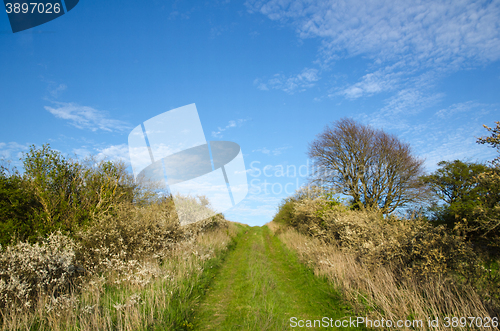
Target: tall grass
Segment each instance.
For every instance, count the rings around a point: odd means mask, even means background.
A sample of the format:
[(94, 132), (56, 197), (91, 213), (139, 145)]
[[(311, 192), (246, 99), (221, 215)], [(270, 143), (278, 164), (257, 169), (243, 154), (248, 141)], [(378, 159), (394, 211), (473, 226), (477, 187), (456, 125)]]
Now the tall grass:
[[(301, 261), (311, 266), (317, 275), (325, 276), (336, 285), (351, 302), (357, 305), (359, 314), (365, 314), (373, 320), (389, 319), (393, 321), (403, 320), (422, 320), (424, 329), (430, 329), (427, 324), (428, 319), (440, 318), (440, 326), (431, 330), (449, 330), (444, 324), (444, 317), (493, 317), (481, 298), (471, 286), (459, 285), (442, 276), (428, 276), (425, 282), (418, 275), (395, 269), (402, 266), (379, 265), (375, 267), (366, 265), (359, 261), (354, 254), (341, 249), (334, 244), (328, 244), (321, 240), (302, 234), (291, 228), (274, 222), (267, 224), (289, 248), (296, 251)], [(405, 277), (400, 277), (401, 273), (405, 273)], [(404, 326), (403, 330), (411, 330)]]
[(145, 254), (142, 259), (123, 261), (121, 268), (109, 268), (88, 278), (80, 286), (78, 291), (69, 292), (56, 296), (51, 293), (44, 293), (38, 297), (32, 309), (15, 308), (1, 310), (2, 324), (0, 330), (136, 330), (140, 329), (163, 330), (184, 329), (197, 298), (202, 292), (210, 277), (204, 269), (213, 269), (237, 232), (235, 225), (225, 222), (211, 229), (171, 245), (169, 250), (163, 254), (161, 258)]
[(289, 247), (297, 251), (303, 262), (310, 264), (317, 274), (327, 276), (363, 312), (377, 318), (396, 320), (422, 320), (427, 327), (427, 319), (441, 318), (440, 328), (445, 329), (444, 317), (464, 317), (498, 317), (500, 300), (499, 281), (500, 275), (494, 263), (485, 263), (458, 227), (451, 231), (442, 226), (437, 226), (417, 215), (410, 215), (406, 217), (384, 216), (377, 210), (353, 210), (337, 202), (321, 196), (311, 197), (306, 196), (287, 200), (281, 206), (273, 222), (269, 225)]
[(212, 267), (219, 261), (234, 236), (235, 228), (219, 214), (207, 218), (197, 214), (209, 208), (204, 197), (182, 197), (183, 203), (191, 207), (191, 214), (198, 222), (181, 227), (172, 196), (166, 196), (149, 183), (135, 182), (123, 163), (100, 160), (91, 157), (85, 160), (67, 158), (47, 145), (37, 148), (33, 145), (23, 159), (24, 173), (0, 165), (0, 241), (5, 247), (0, 246), (0, 330), (102, 330), (169, 329), (182, 328), (197, 295), (202, 292)]

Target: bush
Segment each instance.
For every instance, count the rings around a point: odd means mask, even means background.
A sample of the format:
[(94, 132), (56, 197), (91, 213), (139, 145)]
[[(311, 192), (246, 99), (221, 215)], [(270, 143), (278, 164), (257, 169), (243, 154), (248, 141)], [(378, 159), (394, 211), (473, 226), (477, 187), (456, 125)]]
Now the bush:
[(88, 158), (82, 161), (65, 158), (58, 152), (51, 149), (49, 145), (44, 145), (38, 149), (33, 145), (23, 158), (24, 170), (23, 176), (16, 169), (12, 170), (0, 165), (0, 244), (5, 245), (10, 244), (12, 240), (34, 242), (56, 231), (71, 235), (106, 215), (113, 215), (120, 204), (134, 202), (135, 195), (139, 197), (142, 193), (134, 183), (131, 175), (127, 173), (125, 164), (119, 162), (103, 161), (98, 161), (94, 158)]
[(168, 199), (162, 203), (154, 204), (144, 207), (123, 204), (117, 207), (115, 215), (104, 215), (90, 226), (76, 235), (81, 245), (80, 253), (78, 258), (89, 272), (93, 273), (100, 272), (115, 265), (119, 265), (123, 261), (138, 259), (145, 255), (154, 255), (159, 256), (173, 244), (184, 237), (184, 230), (179, 225), (172, 200)]
[(290, 198), (286, 198), (288, 199), (283, 200), (281, 204), (279, 205), (277, 213), (274, 217), (273, 221), (283, 224), (290, 224), (293, 222), (294, 216), (294, 202), (295, 201)]
[(0, 245), (4, 246), (10, 244), (15, 238), (20, 241), (29, 241), (33, 242), (37, 236), (37, 225), (36, 220), (33, 210), (40, 210), (41, 206), (36, 199), (36, 196), (27, 190), (21, 177), (17, 171), (11, 170), (4, 166), (0, 166)]
[(451, 272), (468, 275), (477, 268), (476, 257), (470, 245), (459, 235), (448, 233), (444, 226), (434, 227), (426, 220), (419, 217), (401, 218), (390, 216), (384, 217), (378, 210), (351, 210), (346, 206), (324, 199), (305, 199), (286, 206), (289, 209), (293, 208), (292, 219), (289, 224), (303, 233), (329, 243), (333, 243), (344, 249), (356, 254), (358, 260), (369, 266), (392, 265), (402, 266), (402, 270), (419, 274), (423, 276), (433, 274), (444, 274)]
[(37, 302), (37, 298), (43, 294), (48, 294), (56, 298), (65, 293), (69, 292), (72, 287), (78, 284), (81, 279), (82, 268), (77, 265), (75, 251), (76, 246), (73, 240), (59, 233), (53, 233), (40, 244), (18, 243), (14, 246), (10, 246), (0, 251), (0, 308), (33, 308)]
[(103, 161), (98, 161), (93, 158), (81, 161), (65, 158), (58, 152), (51, 149), (49, 145), (44, 145), (38, 149), (33, 145), (23, 160), (25, 173), (23, 178), (28, 188), (42, 208), (33, 210), (40, 234), (44, 235), (59, 230), (71, 234), (75, 232), (80, 228), (89, 224), (97, 218), (107, 214), (112, 215), (117, 205), (122, 202), (132, 200), (133, 187), (130, 175), (126, 171), (125, 165), (119, 162)]
[(184, 226), (180, 226), (172, 198), (169, 197), (147, 206), (137, 207), (132, 204), (122, 204), (117, 207), (114, 215), (105, 215), (83, 231), (79, 232), (76, 236), (80, 245), (78, 259), (88, 272), (95, 274), (111, 268), (117, 268), (127, 261), (140, 260), (147, 256), (162, 259), (167, 257), (173, 244), (195, 237), (198, 233), (207, 231), (211, 229), (227, 225), (223, 215), (218, 214), (204, 220)]

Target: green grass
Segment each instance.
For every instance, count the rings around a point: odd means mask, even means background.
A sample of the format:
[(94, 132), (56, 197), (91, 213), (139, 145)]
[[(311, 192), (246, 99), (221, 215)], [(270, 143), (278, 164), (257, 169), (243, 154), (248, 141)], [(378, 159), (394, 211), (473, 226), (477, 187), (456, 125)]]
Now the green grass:
[(199, 330), (292, 330), (290, 319), (295, 316), (299, 320), (321, 320), (324, 316), (335, 320), (354, 315), (334, 288), (324, 279), (314, 276), (311, 270), (299, 262), (295, 254), (287, 249), (270, 231), (267, 227), (252, 227), (238, 237), (235, 248), (227, 257), (212, 285), (208, 290), (188, 328)]

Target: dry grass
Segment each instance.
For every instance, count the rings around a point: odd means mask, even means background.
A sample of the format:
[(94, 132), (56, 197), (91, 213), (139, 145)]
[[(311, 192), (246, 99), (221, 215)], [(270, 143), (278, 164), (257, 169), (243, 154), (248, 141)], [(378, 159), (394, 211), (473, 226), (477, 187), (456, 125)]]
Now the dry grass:
[(208, 261), (227, 248), (236, 231), (235, 225), (229, 224), (225, 227), (219, 227), (198, 235), (193, 239), (174, 244), (163, 262), (152, 257), (133, 262), (129, 261), (129, 265), (118, 270), (109, 270), (98, 276), (94, 276), (83, 284), (78, 294), (74, 292), (56, 297), (46, 294), (40, 296), (33, 310), (2, 310), (2, 330), (129, 330), (146, 329), (154, 326), (166, 329), (178, 324), (189, 312), (192, 301), (189, 296), (198, 285)]
[[(410, 320), (423, 320), (424, 329), (428, 329), (426, 319), (439, 317), (441, 322), (439, 327), (432, 330), (449, 330), (443, 324), (443, 317), (492, 317), (479, 296), (472, 288), (464, 286), (460, 287), (454, 284), (450, 279), (437, 276), (428, 276), (424, 282), (421, 277), (402, 270), (393, 270), (390, 266), (382, 265), (368, 267), (358, 260), (355, 255), (334, 245), (300, 233), (290, 227), (272, 222), (267, 225), (290, 249), (296, 251), (301, 261), (310, 265), (317, 275), (325, 276), (337, 286), (352, 303), (357, 304), (358, 310), (373, 319)], [(396, 276), (402, 274), (406, 277)]]
[(196, 296), (204, 279), (204, 268), (211, 268), (236, 234), (238, 226), (226, 221), (221, 214), (186, 226), (180, 227), (171, 199), (160, 203), (141, 207), (123, 204), (117, 206), (115, 216), (104, 216), (72, 239), (59, 233), (50, 236), (39, 244), (19, 243), (0, 251), (0, 330), (132, 330), (154, 328), (164, 330), (179, 326), (188, 319)]

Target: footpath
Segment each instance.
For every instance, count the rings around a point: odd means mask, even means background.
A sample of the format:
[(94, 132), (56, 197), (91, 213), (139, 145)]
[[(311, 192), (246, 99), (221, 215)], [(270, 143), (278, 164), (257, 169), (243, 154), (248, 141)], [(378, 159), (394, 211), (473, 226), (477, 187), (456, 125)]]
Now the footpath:
[[(349, 320), (350, 315), (354, 319), (353, 313), (343, 301), (338, 292), (325, 280), (314, 276), (312, 271), (299, 262), (294, 253), (290, 251), (265, 227), (248, 227), (237, 238), (236, 246), (229, 253), (208, 290), (198, 305), (190, 329), (199, 330), (336, 330), (331, 321), (338, 320)], [(359, 328), (341, 327), (342, 330), (359, 330)]]

